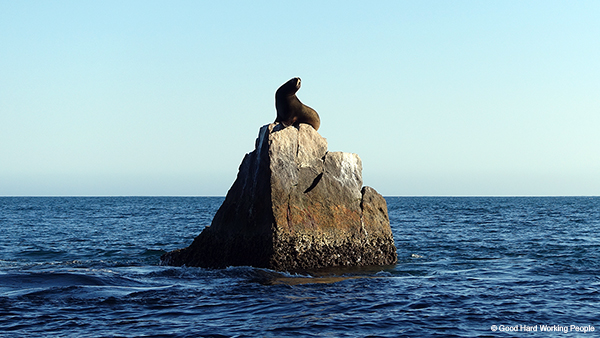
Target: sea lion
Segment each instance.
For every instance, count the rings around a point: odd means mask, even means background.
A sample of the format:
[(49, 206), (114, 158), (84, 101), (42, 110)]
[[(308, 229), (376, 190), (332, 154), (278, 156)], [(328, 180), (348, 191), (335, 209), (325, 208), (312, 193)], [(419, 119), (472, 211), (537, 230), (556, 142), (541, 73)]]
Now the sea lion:
[(306, 123), (312, 126), (316, 130), (318, 130), (320, 126), (320, 119), (318, 113), (313, 109), (305, 105), (299, 100), (295, 94), (300, 89), (301, 83), (301, 79), (297, 77), (291, 79), (278, 88), (275, 94), (275, 104), (277, 112), (277, 116), (275, 122), (281, 122), (285, 127), (299, 123)]

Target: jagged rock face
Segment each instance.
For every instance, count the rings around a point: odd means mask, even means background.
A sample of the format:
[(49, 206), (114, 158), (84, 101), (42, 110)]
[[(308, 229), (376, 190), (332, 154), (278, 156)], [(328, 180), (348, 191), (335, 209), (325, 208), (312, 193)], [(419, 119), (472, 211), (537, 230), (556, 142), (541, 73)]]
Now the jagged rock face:
[(254, 151), (246, 155), (240, 167), (238, 176), (213, 220), (212, 224), (201, 233), (188, 248), (167, 253), (162, 258), (163, 264), (211, 267), (223, 267), (233, 265), (248, 265), (279, 270), (295, 271), (337, 266), (383, 265), (395, 264), (397, 257), (389, 222), (386, 201), (371, 187), (362, 187), (362, 163), (357, 154), (327, 151), (327, 142), (310, 125), (302, 124), (285, 128), (277, 122), (261, 127)]

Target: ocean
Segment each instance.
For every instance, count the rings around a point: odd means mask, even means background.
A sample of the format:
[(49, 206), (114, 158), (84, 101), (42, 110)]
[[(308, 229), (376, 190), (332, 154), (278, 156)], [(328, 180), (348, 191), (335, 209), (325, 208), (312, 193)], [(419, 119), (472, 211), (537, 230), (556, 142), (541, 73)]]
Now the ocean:
[(209, 222), (224, 199), (219, 197), (0, 197), (0, 337), (510, 337), (514, 336), (575, 337), (598, 337), (600, 329), (600, 197), (386, 197), (399, 262), (394, 266), (325, 270), (310, 274), (292, 274), (248, 267), (231, 267), (219, 270), (159, 265), (159, 257), (167, 251), (188, 246)]

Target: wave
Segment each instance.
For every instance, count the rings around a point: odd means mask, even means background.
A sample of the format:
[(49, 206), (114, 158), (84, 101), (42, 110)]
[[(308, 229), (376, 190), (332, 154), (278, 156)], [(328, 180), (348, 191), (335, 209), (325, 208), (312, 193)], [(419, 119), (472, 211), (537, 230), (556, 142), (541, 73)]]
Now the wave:
[(97, 291), (100, 287), (113, 288), (123, 288), (125, 293), (127, 288), (132, 288), (131, 292), (139, 291), (139, 288), (145, 288), (149, 286), (148, 284), (131, 278), (125, 277), (120, 273), (107, 270), (96, 271), (88, 269), (83, 269), (80, 271), (40, 271), (9, 273), (0, 274), (0, 296), (7, 296), (42, 295), (48, 293), (59, 293), (65, 290), (76, 288), (94, 287)]

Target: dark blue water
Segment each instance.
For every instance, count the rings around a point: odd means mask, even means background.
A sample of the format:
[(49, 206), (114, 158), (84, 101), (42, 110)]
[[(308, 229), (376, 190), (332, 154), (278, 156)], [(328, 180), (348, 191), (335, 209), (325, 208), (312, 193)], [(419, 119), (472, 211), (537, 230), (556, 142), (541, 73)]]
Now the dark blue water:
[(159, 266), (159, 258), (164, 252), (187, 246), (212, 218), (223, 199), (202, 197), (0, 198), (0, 337), (404, 337), (585, 336), (600, 336), (600, 198), (577, 197), (551, 198), (387, 198), (392, 228), (398, 250), (398, 264), (394, 267), (324, 272), (317, 275), (294, 275), (247, 267), (235, 267), (219, 270)]

